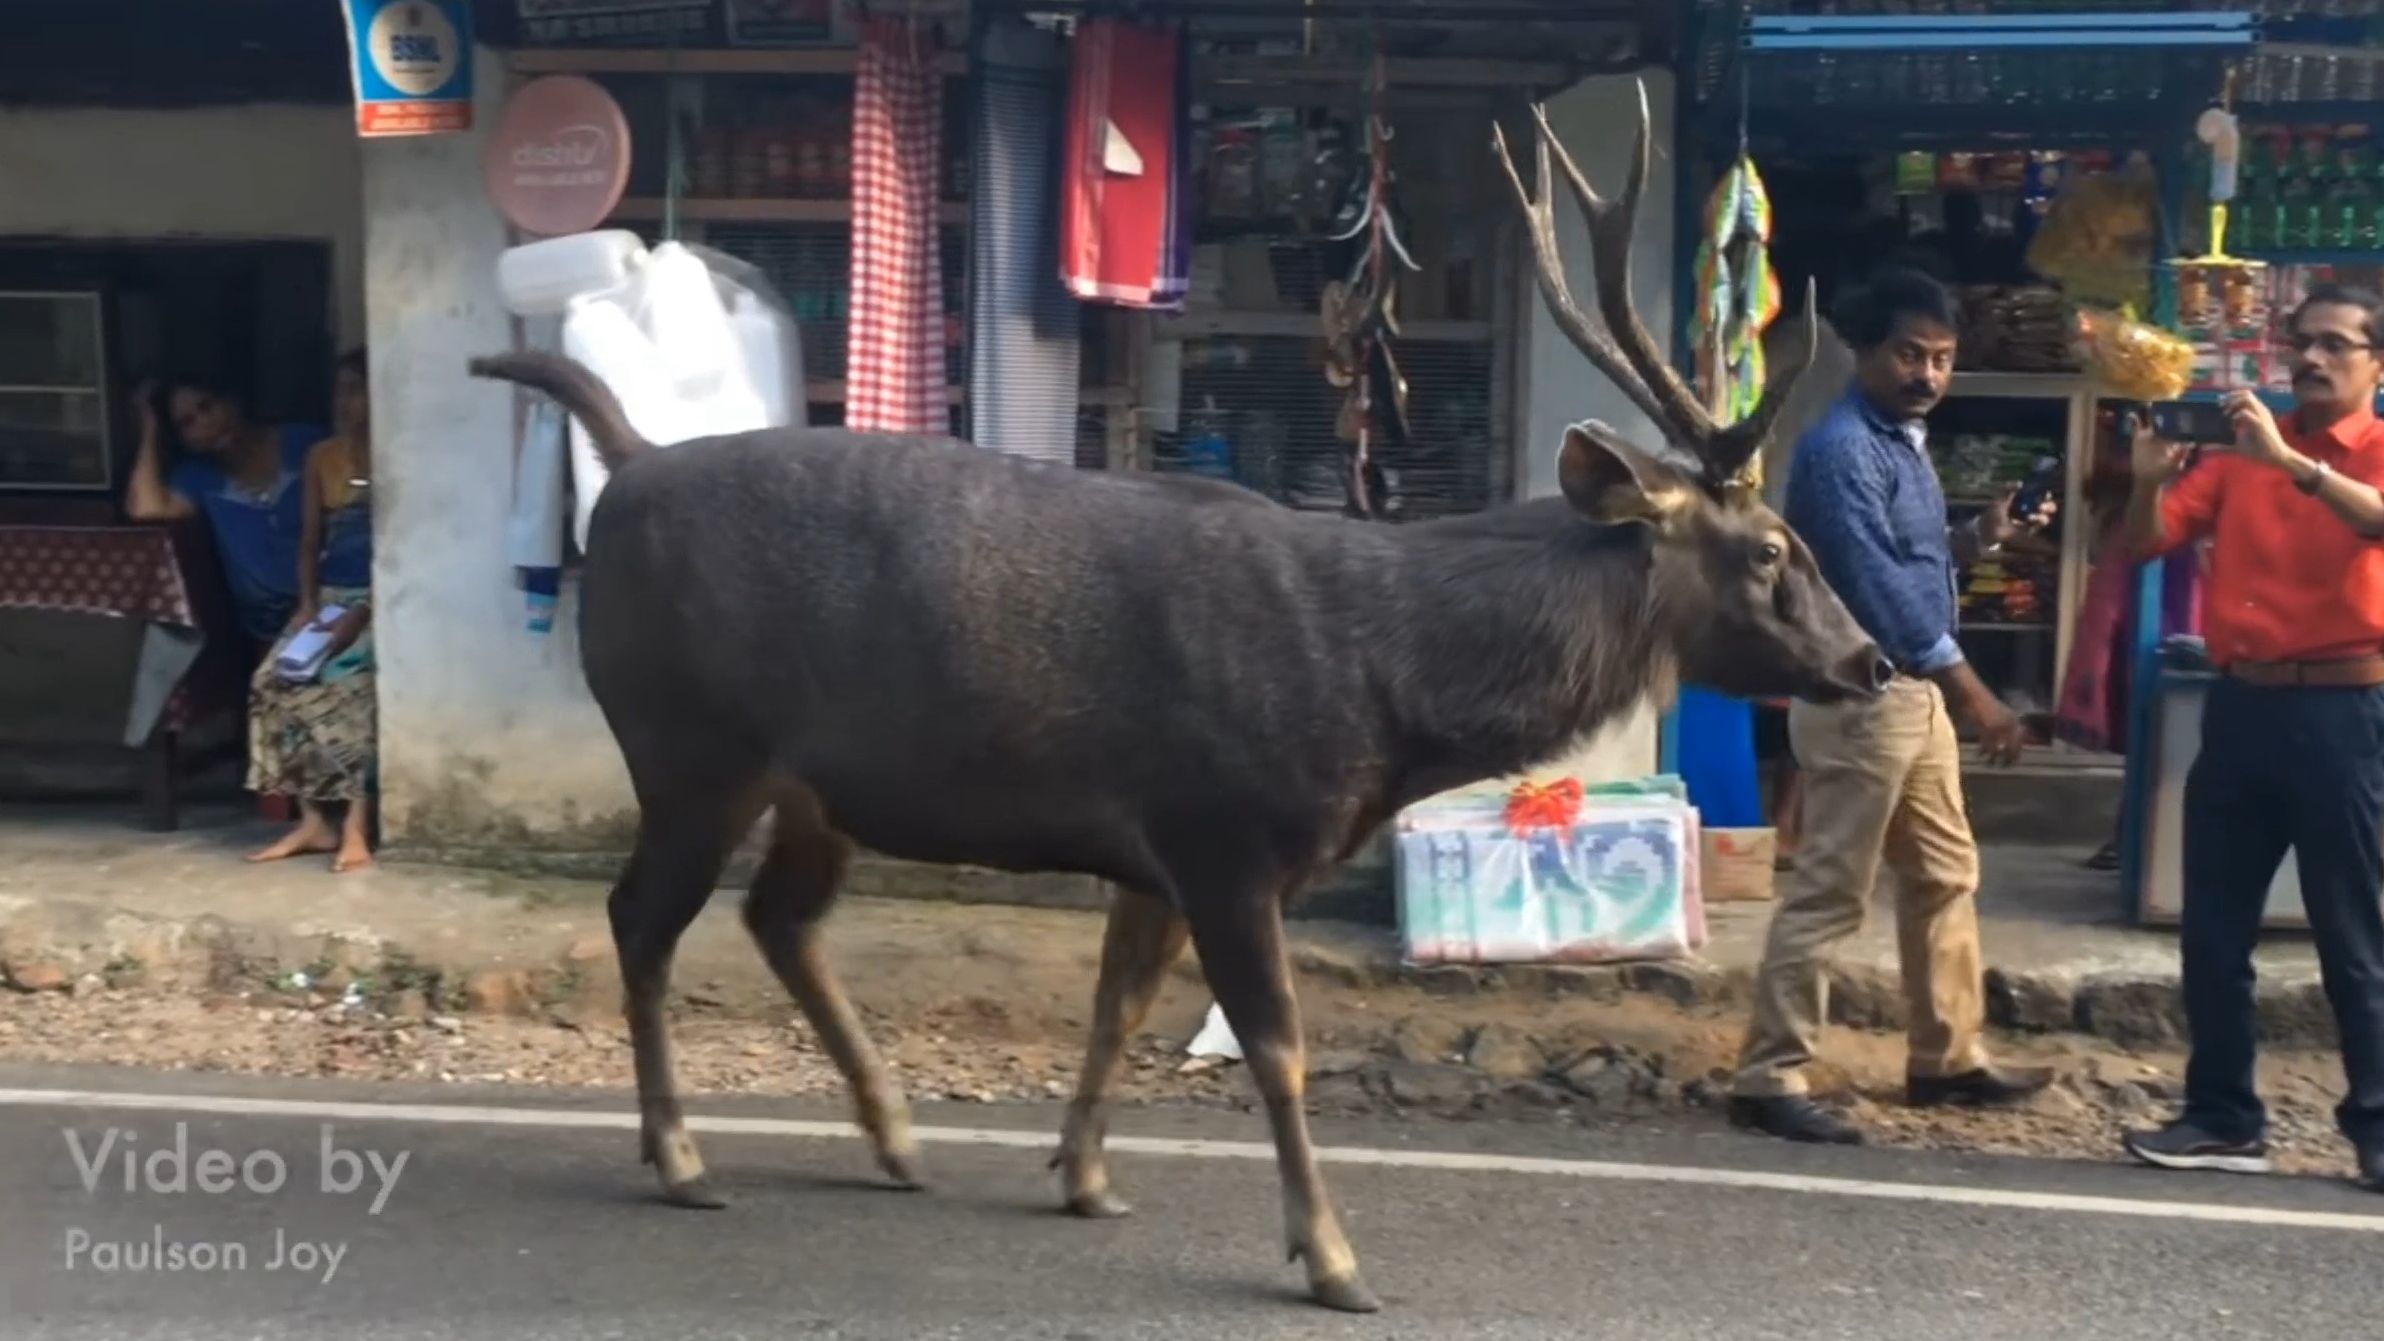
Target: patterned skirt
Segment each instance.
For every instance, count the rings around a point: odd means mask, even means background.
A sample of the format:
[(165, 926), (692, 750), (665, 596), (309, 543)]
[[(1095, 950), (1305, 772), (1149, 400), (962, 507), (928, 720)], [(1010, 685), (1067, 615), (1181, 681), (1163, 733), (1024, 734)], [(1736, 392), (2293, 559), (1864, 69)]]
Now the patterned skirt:
[[(362, 800), (370, 789), (375, 758), (377, 699), (372, 653), (372, 630), (369, 626), (356, 642), (327, 663), (314, 681), (292, 684), (275, 673), (275, 663), (290, 635), (277, 639), (251, 679), (248, 788), (259, 794), (282, 794), (320, 803)], [(326, 600), (343, 603), (364, 598), (364, 590), (325, 589)]]

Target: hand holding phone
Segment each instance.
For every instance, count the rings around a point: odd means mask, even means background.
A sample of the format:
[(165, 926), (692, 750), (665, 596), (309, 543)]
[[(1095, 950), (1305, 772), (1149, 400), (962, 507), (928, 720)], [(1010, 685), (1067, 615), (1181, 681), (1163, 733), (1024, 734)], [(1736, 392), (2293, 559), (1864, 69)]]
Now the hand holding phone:
[[(2184, 422), (2191, 416), (2163, 413), (2166, 407), (2191, 407), (2192, 402), (2163, 402), (2152, 405), (2148, 414), (2130, 410), (2122, 413), (2120, 428), (2130, 445), (2130, 470), (2134, 478), (2145, 483), (2161, 483), (2173, 478), (2189, 466), (2202, 447), (2170, 435), (2190, 431), (2197, 426)], [(2165, 422), (2169, 431), (2162, 431)]]
[(2038, 458), (2009, 502), (2008, 514), (2013, 522), (2023, 527), (2049, 521), (2049, 517), (2041, 516), (2046, 510), (2046, 504), (2053, 492), (2062, 462), (2060, 457), (2047, 455)]
[(2150, 405), (2151, 428), (2156, 436), (2168, 442), (2183, 445), (2208, 445), (2231, 446), (2238, 440), (2234, 419), (2222, 404), (2205, 401), (2163, 401)]

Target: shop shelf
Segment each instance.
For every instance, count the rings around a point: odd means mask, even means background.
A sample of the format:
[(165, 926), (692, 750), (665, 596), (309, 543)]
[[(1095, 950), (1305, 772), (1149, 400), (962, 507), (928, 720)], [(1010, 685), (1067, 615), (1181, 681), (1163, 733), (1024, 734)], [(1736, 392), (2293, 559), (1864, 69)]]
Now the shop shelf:
[[(737, 223), (848, 223), (854, 215), (850, 198), (728, 198), (686, 197), (679, 201), (679, 218), (684, 222)], [(667, 203), (662, 197), (631, 197), (623, 199), (613, 213), (614, 220), (631, 222), (663, 219)], [(967, 203), (947, 202), (939, 206), (939, 221), (948, 226), (965, 226), (970, 212)]]
[[(806, 400), (812, 404), (843, 404), (847, 398), (847, 384), (842, 381), (815, 381), (806, 383)], [(952, 405), (959, 405), (966, 401), (966, 386), (954, 384), (945, 388), (947, 398)]]
[[(1303, 311), (1253, 311), (1210, 308), (1158, 316), (1154, 322), (1156, 337), (1162, 340), (1178, 340), (1220, 336), (1260, 337), (1323, 337), (1320, 314)], [(1494, 330), (1488, 321), (1433, 319), (1403, 319), (1397, 341), (1489, 342)]]
[(2261, 261), (2271, 265), (2380, 266), (2384, 266), (2384, 249), (2324, 248), (2285, 248), (2287, 249), (2243, 250), (2239, 254), (2246, 259)]
[(2243, 48), (2254, 42), (2253, 15), (2243, 11), (2173, 13), (2121, 13), (2093, 12), (2004, 15), (1781, 15), (1752, 17), (1747, 24), (1746, 47), (1754, 51), (1785, 52), (2053, 49), (2106, 46), (2138, 50), (2159, 46)]
[[(2262, 388), (2257, 394), (2273, 411), (2282, 412), (2290, 410), (2294, 401), (2290, 392)], [(2212, 390), (2192, 390), (2180, 399), (2195, 401), (2215, 402), (2223, 398), (2227, 392)], [(2380, 396), (2377, 403), (2378, 413), (2384, 413), (2384, 396)]]
[[(625, 73), (629, 74), (742, 75), (850, 75), (857, 69), (857, 47), (766, 49), (674, 49), (656, 48), (531, 48), (514, 51), (508, 59), (509, 69), (520, 75)], [(938, 58), (946, 75), (963, 75), (968, 67), (964, 53), (946, 52)]]
[(2088, 382), (2084, 374), (2072, 372), (2037, 373), (1984, 370), (1964, 370), (1955, 372), (1948, 394), (1953, 397), (2052, 400), (2070, 399), (2085, 390)]

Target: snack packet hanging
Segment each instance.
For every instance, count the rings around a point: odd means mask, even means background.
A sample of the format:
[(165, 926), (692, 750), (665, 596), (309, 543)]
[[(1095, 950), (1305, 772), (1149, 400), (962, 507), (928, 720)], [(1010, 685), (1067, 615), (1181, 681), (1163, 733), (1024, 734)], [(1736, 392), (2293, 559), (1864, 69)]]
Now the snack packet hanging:
[(2032, 271), (2060, 284), (2072, 298), (2114, 307), (2149, 302), (2149, 273), (2157, 243), (2158, 181), (2147, 160), (2134, 155), (2118, 171), (2069, 171), (2028, 246), (2025, 262)]
[(2097, 382), (2115, 397), (2143, 401), (2169, 400), (2182, 396), (2192, 382), (2194, 346), (2177, 336), (2126, 313), (2082, 306), (2076, 314), (2076, 344), (2080, 359)]

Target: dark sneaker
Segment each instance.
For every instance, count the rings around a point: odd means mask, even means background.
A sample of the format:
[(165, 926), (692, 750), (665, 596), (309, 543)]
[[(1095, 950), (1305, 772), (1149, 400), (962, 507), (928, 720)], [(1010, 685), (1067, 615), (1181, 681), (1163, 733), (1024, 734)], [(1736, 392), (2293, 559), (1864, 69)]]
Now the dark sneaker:
[(2129, 1133), (2122, 1141), (2128, 1152), (2145, 1163), (2165, 1169), (2214, 1171), (2249, 1174), (2268, 1173), (2271, 1167), (2264, 1141), (2235, 1142), (2223, 1140), (2188, 1122), (2178, 1120), (2156, 1131)]
[(1859, 1145), (1864, 1143), (1863, 1131), (1803, 1095), (1760, 1098), (1733, 1096), (1727, 1108), (1732, 1125), (1762, 1132), (1791, 1141), (1820, 1144)]
[(1907, 1103), (1914, 1107), (1957, 1106), (1976, 1107), (1997, 1107), (2023, 1102), (2045, 1089), (2056, 1079), (2056, 1072), (2049, 1068), (2013, 1068), (1987, 1067), (1956, 1075), (1940, 1077), (1908, 1076)]
[(2366, 1146), (2358, 1151), (2358, 1184), (2371, 1191), (2384, 1192), (2384, 1141)]

